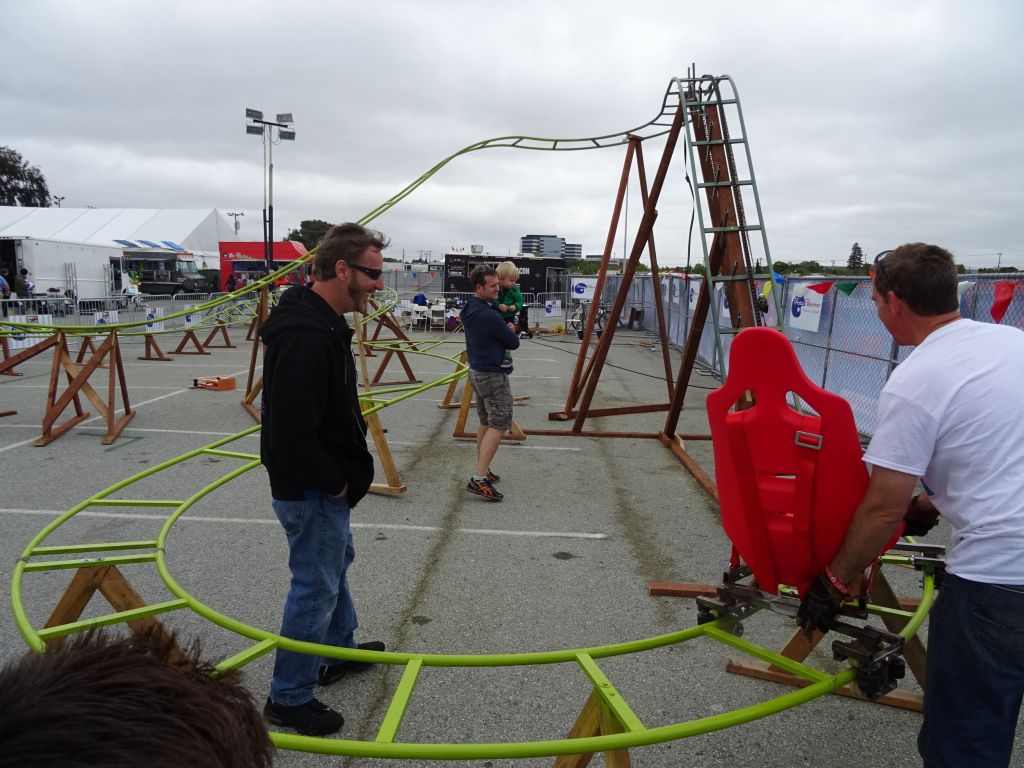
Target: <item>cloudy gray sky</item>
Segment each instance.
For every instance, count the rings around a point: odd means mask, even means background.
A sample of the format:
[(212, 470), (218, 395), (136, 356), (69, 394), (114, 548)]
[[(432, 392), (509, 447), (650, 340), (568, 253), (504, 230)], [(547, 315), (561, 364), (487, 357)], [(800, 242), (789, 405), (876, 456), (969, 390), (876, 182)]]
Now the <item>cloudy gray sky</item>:
[[(773, 259), (844, 263), (855, 240), (868, 255), (909, 240), (938, 241), (969, 265), (1024, 264), (1024, 149), (1021, 144), (1024, 7), (1015, 2), (740, 2), (723, 4), (652, 0), (636, 5), (595, 0), (498, 3), (462, 0), (352, 2), (181, 1), (160, 4), (101, 0), (0, 0), (0, 144), (11, 146), (40, 168), (64, 206), (198, 208), (244, 211), (242, 238), (261, 239), (262, 142), (244, 131), (244, 108), (294, 113), (298, 140), (275, 147), (274, 199), (278, 239), (305, 217), (340, 221), (360, 218), (449, 154), (477, 141), (508, 134), (571, 138), (612, 133), (643, 124), (658, 112), (667, 85), (694, 61), (700, 73), (731, 74), (740, 95)], [(492, 253), (514, 252), (523, 233), (558, 234), (596, 254), (604, 246), (624, 149), (556, 153), (493, 149), (461, 156), (373, 224), (391, 236), (393, 256), (481, 243)], [(660, 203), (656, 234), (662, 264), (685, 263), (690, 215), (680, 152)], [(644, 143), (650, 175), (662, 145)], [(638, 188), (633, 187), (630, 228), (639, 221)]]

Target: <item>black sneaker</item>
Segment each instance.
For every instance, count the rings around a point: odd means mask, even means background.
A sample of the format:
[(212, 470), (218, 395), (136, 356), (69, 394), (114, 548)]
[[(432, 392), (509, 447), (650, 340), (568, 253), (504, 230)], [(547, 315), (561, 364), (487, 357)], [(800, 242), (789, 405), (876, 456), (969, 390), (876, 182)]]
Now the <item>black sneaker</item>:
[(301, 705), (287, 706), (274, 702), (268, 698), (263, 711), (264, 716), (269, 723), (292, 729), (303, 735), (316, 736), (324, 736), (340, 730), (345, 722), (343, 716), (315, 698)]
[(471, 478), (466, 485), (466, 491), (483, 497), (490, 502), (499, 502), (503, 499), (503, 494), (496, 490), (492, 484), (488, 479), (478, 480)]
[(488, 469), (486, 476), (487, 481), (491, 483), (496, 483), (500, 481), (500, 476), (496, 475), (492, 470)]
[[(364, 671), (374, 665), (372, 662), (367, 662), (351, 660), (344, 660), (320, 667), (318, 675), (318, 684), (322, 686), (331, 685), (347, 675)], [(380, 641), (370, 641), (358, 644), (359, 650), (378, 651), (385, 651), (385, 644)]]

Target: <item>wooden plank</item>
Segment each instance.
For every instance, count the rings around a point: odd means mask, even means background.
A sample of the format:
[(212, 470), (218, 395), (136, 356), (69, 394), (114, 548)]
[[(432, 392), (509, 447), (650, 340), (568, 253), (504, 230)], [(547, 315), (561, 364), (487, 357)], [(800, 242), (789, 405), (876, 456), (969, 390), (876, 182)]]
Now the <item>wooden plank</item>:
[[(45, 623), (43, 628), (49, 628), (69, 624), (79, 619), (88, 603), (112, 566), (105, 566), (97, 568), (82, 568), (77, 570)], [(53, 638), (46, 643), (51, 646), (61, 643), (63, 638)]]
[[(794, 686), (804, 687), (811, 684), (811, 681), (778, 670), (762, 662), (742, 661), (731, 658), (727, 660), (726, 669), (729, 672)], [(923, 700), (920, 693), (898, 689), (872, 701), (876, 703), (919, 712), (923, 710)], [(850, 698), (865, 700), (860, 691), (845, 686), (834, 691), (835, 694)]]
[(717, 589), (714, 585), (657, 581), (651, 581), (648, 585), (648, 594), (652, 596), (668, 596), (691, 599), (699, 596), (708, 597), (717, 597)]
[[(584, 738), (599, 735), (601, 726), (600, 719), (601, 702), (596, 692), (592, 692), (586, 702), (569, 734), (568, 738)], [(594, 753), (581, 753), (583, 754), (557, 756), (553, 764), (554, 768), (584, 768), (588, 766)]]

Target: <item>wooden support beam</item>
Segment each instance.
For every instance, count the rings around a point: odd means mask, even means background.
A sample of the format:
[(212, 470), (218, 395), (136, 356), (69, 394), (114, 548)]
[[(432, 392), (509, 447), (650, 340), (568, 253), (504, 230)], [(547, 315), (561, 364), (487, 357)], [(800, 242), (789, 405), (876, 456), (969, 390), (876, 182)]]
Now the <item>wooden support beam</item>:
[[(717, 503), (718, 495), (716, 484), (695, 459), (686, 451), (681, 437), (661, 432), (658, 436), (664, 445), (669, 448), (713, 500)], [(696, 439), (708, 439), (705, 435)], [(682, 390), (676, 389), (676, 395)], [(691, 435), (690, 439), (694, 439)]]
[[(623, 728), (600, 697), (595, 690), (589, 697), (569, 734), (569, 738), (586, 738), (623, 732)], [(587, 768), (593, 757), (593, 753), (557, 756), (553, 763), (553, 768)], [(604, 752), (604, 763), (607, 768), (630, 768), (631, 764), (627, 748)]]
[[(609, 321), (598, 340), (591, 363), (592, 373), (588, 375), (574, 423), (574, 431), (582, 430), (595, 394), (599, 378), (614, 338), (618, 319), (622, 314), (641, 255), (649, 248), (657, 215), (657, 206), (684, 121), (684, 113), (680, 105), (676, 111), (665, 140), (665, 146), (648, 196), (645, 201), (643, 214), (627, 260), (623, 267), (622, 275), (616, 296), (609, 314)], [(597, 311), (597, 296), (591, 306), (591, 316)], [(639, 143), (639, 138), (630, 136), (630, 143)], [(582, 349), (586, 349), (588, 339), (585, 333)], [(572, 403), (567, 403), (566, 411), (572, 411)]]
[[(369, 487), (371, 492), (390, 494), (402, 493), (408, 488), (401, 480), (377, 412), (363, 415), (371, 437), (374, 443), (378, 459), (385, 474), (386, 483), (374, 483)], [(361, 377), (364, 385), (368, 383), (369, 376), (367, 358), (367, 347), (364, 331), (364, 323), (361, 316), (358, 312), (354, 314), (355, 337), (357, 346)], [(363, 411), (367, 410), (372, 404), (363, 402)]]
[[(59, 599), (43, 627), (50, 628), (75, 622), (79, 619), (94, 594), (99, 591), (117, 613), (145, 607), (146, 603), (115, 565), (84, 567), (76, 570), (68, 586)], [(146, 616), (126, 622), (135, 634), (148, 633), (163, 639), (169, 639), (169, 632), (154, 616)], [(172, 659), (184, 659), (185, 655), (175, 643)], [(54, 637), (46, 641), (51, 648), (63, 642), (63, 637)]]
[[(12, 358), (10, 351), (9, 340), (9, 336), (6, 334), (0, 336), (0, 349), (2, 349), (2, 362), (5, 363)], [(13, 376), (21, 376), (22, 374), (11, 370), (14, 364), (0, 367), (0, 375)]]
[[(170, 354), (199, 355), (210, 355), (211, 353), (204, 349), (193, 329), (186, 329), (178, 347)], [(185, 346), (192, 343), (194, 350), (187, 350)]]
[[(21, 363), (38, 355), (55, 345), (60, 344), (61, 336), (60, 332), (55, 332), (54, 334), (26, 349), (22, 350), (16, 354), (10, 357), (6, 357), (0, 364), (0, 374), (20, 376), (23, 374), (11, 372), (13, 368)], [(6, 344), (7, 340), (6, 337), (2, 337), (5, 344), (4, 348), (6, 356), (7, 350)]]
[[(92, 336), (83, 336), (81, 340), (79, 349), (75, 359), (75, 363), (82, 363), (87, 353), (95, 354), (98, 349)], [(100, 367), (106, 367), (106, 365), (101, 362)]]
[[(85, 419), (89, 414), (82, 409), (79, 394), (84, 394), (94, 406), (107, 424), (107, 432), (101, 440), (102, 445), (111, 445), (135, 414), (131, 408), (127, 392), (127, 383), (116, 330), (113, 330), (82, 366), (72, 361), (63, 331), (59, 333), (60, 341), (55, 347), (42, 426), (42, 435), (32, 443), (37, 446), (45, 446)], [(102, 399), (89, 382), (91, 375), (99, 368), (104, 360), (109, 360), (106, 400)], [(76, 415), (55, 427), (56, 420), (73, 401)], [(57, 393), (62, 368), (68, 381), (67, 388), (58, 398)], [(121, 392), (123, 414), (117, 418), (115, 407), (117, 389)]]
[[(799, 687), (810, 685), (810, 681), (763, 662), (746, 659), (729, 658), (725, 669), (730, 672)], [(798, 628), (781, 650), (779, 654), (802, 663), (826, 635), (815, 630), (809, 638)], [(908, 667), (921, 686), (925, 687), (926, 650), (916, 634), (906, 644), (904, 654)], [(897, 689), (871, 702), (916, 711), (923, 711), (923, 698), (920, 692)], [(881, 570), (876, 573), (871, 589), (871, 602), (889, 608), (899, 608), (899, 602)], [(868, 701), (853, 683), (832, 692), (839, 695)], [(897, 631), (895, 624), (906, 625), (906, 619), (890, 616), (886, 622), (891, 631)]]
[(262, 391), (263, 381), (262, 373), (257, 374), (257, 366), (262, 345), (259, 335), (259, 330), (267, 318), (269, 311), (269, 294), (267, 288), (262, 287), (257, 300), (256, 312), (249, 329), (246, 339), (252, 341), (251, 354), (247, 377), (245, 393), (241, 405), (252, 417), (257, 423), (261, 422), (262, 415), (259, 408), (253, 404)]
[(144, 355), (138, 357), (139, 360), (160, 361), (172, 361), (172, 358), (166, 356), (162, 351), (153, 334), (146, 334), (144, 338), (145, 340), (145, 346)]
[[(219, 321), (202, 344), (202, 348), (207, 350), (213, 348), (235, 348), (228, 334), (227, 326), (223, 321)], [(213, 341), (218, 334), (222, 336), (224, 344), (214, 344)]]
[[(387, 311), (378, 315), (375, 319), (376, 325), (372, 340), (374, 342), (399, 342), (394, 348), (385, 347), (385, 354), (373, 377), (365, 386), (390, 386), (414, 383), (421, 383), (422, 380), (416, 377), (409, 363), (403, 345), (412, 350), (418, 349), (396, 321), (393, 315)], [(400, 362), (405, 373), (406, 379), (383, 381), (382, 377), (389, 364), (394, 358)], [(380, 338), (381, 333), (385, 328), (392, 333), (391, 337)], [(370, 303), (375, 309), (379, 309), (379, 305), (371, 299)], [(372, 355), (373, 347), (367, 347), (367, 357)]]
[[(478, 433), (466, 431), (466, 427), (473, 400), (473, 390), (467, 375), (465, 382), (456, 424), (453, 434), (453, 438), (476, 439)], [(526, 440), (526, 434), (513, 418), (509, 430), (502, 436), (501, 441), (514, 442), (522, 442)]]

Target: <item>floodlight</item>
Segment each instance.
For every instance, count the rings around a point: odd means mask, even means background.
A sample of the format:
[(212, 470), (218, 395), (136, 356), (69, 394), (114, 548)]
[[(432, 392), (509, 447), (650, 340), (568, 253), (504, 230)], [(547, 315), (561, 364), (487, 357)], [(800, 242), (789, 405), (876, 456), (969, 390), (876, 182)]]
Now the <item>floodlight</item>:
[(246, 133), (254, 135), (262, 135), (264, 131), (263, 125), (251, 126), (253, 125), (246, 125)]
[(295, 140), (296, 132), (292, 130), (279, 129), (279, 136), (281, 140)]
[(276, 118), (277, 122), (290, 124), (294, 122), (292, 113), (277, 113)]
[(262, 111), (248, 108), (245, 109), (247, 119), (261, 120), (263, 119), (263, 115)]

